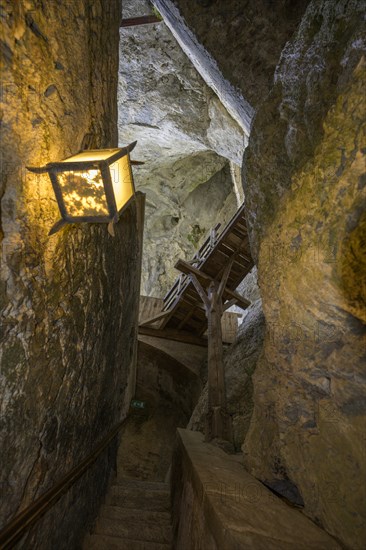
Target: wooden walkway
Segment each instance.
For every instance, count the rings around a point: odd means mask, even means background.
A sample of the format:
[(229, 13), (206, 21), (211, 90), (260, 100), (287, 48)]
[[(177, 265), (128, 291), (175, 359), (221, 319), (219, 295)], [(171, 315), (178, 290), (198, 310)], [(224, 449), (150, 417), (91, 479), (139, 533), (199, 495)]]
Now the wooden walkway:
[[(234, 291), (254, 265), (250, 252), (244, 208), (242, 205), (225, 228), (218, 225), (212, 229), (209, 236), (190, 262), (179, 260), (175, 267), (182, 272), (164, 298), (151, 312), (151, 316), (145, 314), (141, 320), (139, 329), (143, 333), (168, 338), (173, 335), (176, 340), (186, 341), (193, 338), (201, 342), (207, 329), (207, 319), (202, 301), (188, 275), (192, 271), (204, 288), (213, 280), (219, 281), (226, 267), (234, 255), (233, 264), (228, 278), (223, 297), (224, 301), (233, 301), (244, 310), (250, 303)], [(223, 316), (223, 341), (228, 340), (227, 333), (231, 332), (231, 343), (235, 338), (237, 321), (234, 314), (226, 313)], [(146, 311), (146, 306), (142, 308)]]
[[(206, 346), (207, 340), (204, 333), (202, 338), (195, 339), (194, 334), (181, 331), (159, 330), (161, 322), (161, 318), (159, 319), (161, 313), (164, 305), (163, 299), (145, 296), (140, 296), (139, 321), (139, 334), (147, 336), (155, 336), (167, 338), (167, 334), (170, 334), (171, 339), (188, 343)], [(238, 313), (225, 312), (222, 318), (222, 330), (223, 342), (227, 344), (233, 343), (237, 337), (238, 319)], [(151, 321), (157, 318), (157, 321), (153, 322)]]

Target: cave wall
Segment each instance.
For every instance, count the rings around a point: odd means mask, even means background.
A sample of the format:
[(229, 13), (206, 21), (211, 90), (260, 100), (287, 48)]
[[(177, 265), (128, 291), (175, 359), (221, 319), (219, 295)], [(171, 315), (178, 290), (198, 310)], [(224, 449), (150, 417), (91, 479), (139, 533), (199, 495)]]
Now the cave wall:
[(296, 486), (304, 502), (304, 512), (349, 548), (363, 548), (366, 540), (365, 522), (365, 383), (366, 345), (365, 242), (366, 230), (365, 207), (365, 131), (366, 103), (365, 39), (362, 28), (365, 2), (323, 1), (311, 2), (296, 34), (283, 50), (276, 72), (273, 89), (256, 114), (243, 165), (243, 176), (252, 249), (258, 263), (259, 282), (267, 326), (263, 353), (254, 375), (254, 414), (243, 448), (246, 465), (255, 476), (266, 482), (285, 481)]
[(215, 92), (231, 114), (249, 135), (254, 111), (266, 96), (271, 88), (274, 71), (282, 49), (295, 30), (308, 3), (308, 0), (283, 0), (272, 2), (265, 0), (227, 0), (223, 2), (216, 0), (152, 0), (199, 72)]
[[(120, 144), (137, 139), (138, 143), (135, 150), (135, 156), (148, 163), (138, 169), (137, 184), (143, 172), (149, 172), (154, 160), (159, 164), (168, 157), (175, 158), (206, 151), (213, 151), (239, 165), (242, 161), (243, 151), (246, 143), (242, 129), (229, 114), (220, 101), (195, 68), (164, 21), (154, 24), (125, 27), (120, 28), (120, 56), (118, 90), (118, 123)], [(153, 13), (151, 3), (147, 0), (123, 0), (123, 18), (134, 17)]]
[[(136, 229), (136, 207), (132, 204), (116, 227), (116, 238), (111, 238), (103, 224), (69, 226), (52, 237), (47, 234), (59, 215), (48, 176), (37, 176), (26, 171), (24, 166), (39, 166), (77, 152), (87, 133), (95, 136), (88, 142), (97, 147), (117, 147), (117, 90), (120, 1), (76, 0), (71, 3), (52, 0), (47, 2), (1, 2), (2, 33), (1, 38), (1, 261), (0, 294), (1, 324), (1, 481), (0, 524), (4, 524), (48, 489), (92, 450), (95, 446), (125, 414), (133, 391), (139, 271), (139, 248)], [(116, 442), (20, 543), (25, 548), (75, 548), (96, 512), (105, 489), (116, 454)]]
[(148, 295), (163, 297), (180, 273), (173, 267), (180, 258), (190, 260), (207, 237), (212, 227), (219, 223), (224, 227), (237, 210), (237, 202), (233, 188), (233, 184), (228, 161), (210, 150), (166, 162), (162, 162), (160, 166), (153, 166), (149, 174), (140, 179), (139, 189), (147, 195), (144, 249), (142, 268), (142, 291)]

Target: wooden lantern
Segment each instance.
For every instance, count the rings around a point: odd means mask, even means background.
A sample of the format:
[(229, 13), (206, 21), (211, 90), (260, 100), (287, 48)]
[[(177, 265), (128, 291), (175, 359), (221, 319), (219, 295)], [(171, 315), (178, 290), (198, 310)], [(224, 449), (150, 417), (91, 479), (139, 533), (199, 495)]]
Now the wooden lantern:
[(50, 177), (61, 215), (61, 219), (54, 224), (48, 235), (54, 234), (66, 224), (85, 222), (108, 223), (108, 231), (114, 236), (113, 224), (117, 222), (121, 213), (127, 206), (135, 195), (135, 191), (131, 166), (130, 153), (134, 148), (137, 141), (123, 148), (117, 148), (97, 150), (86, 150), (58, 162), (52, 162), (41, 168), (27, 167), (31, 171), (37, 173), (48, 173)]

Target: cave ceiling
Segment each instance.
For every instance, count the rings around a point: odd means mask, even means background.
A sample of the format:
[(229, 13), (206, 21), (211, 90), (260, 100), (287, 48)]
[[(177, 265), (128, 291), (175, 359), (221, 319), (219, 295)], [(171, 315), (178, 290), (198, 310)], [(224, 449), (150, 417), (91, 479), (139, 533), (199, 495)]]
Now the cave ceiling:
[[(134, 167), (135, 187), (146, 193), (146, 214), (142, 287), (142, 294), (161, 296), (167, 291), (177, 275), (174, 265), (179, 257), (189, 258), (212, 226), (218, 221), (226, 222), (237, 208), (230, 166), (240, 165), (247, 140), (244, 131), (229, 114), (218, 98), (198, 73), (165, 24), (161, 23), (121, 28), (120, 33), (120, 57), (118, 91), (118, 114), (119, 146), (138, 140), (132, 158), (145, 162), (142, 167)], [(135, 17), (152, 13), (152, 6), (145, 0), (124, 0), (123, 5), (123, 18)]]

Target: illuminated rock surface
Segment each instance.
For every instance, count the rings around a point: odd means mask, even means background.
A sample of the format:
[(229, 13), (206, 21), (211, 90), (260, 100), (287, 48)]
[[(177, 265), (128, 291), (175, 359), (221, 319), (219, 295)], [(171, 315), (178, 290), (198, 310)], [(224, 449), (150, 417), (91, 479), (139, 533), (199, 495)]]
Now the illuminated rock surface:
[[(85, 134), (96, 133), (96, 147), (117, 147), (117, 90), (119, 1), (61, 2), (53, 0), (45, 3), (21, 2), (1, 3), (2, 36), (1, 105), (1, 276), (0, 280), (1, 346), (0, 404), (1, 408), (1, 474), (0, 525), (4, 523), (50, 488), (83, 459), (124, 415), (130, 399), (138, 295), (136, 221), (135, 209), (131, 208), (117, 226), (115, 240), (108, 235), (106, 225), (70, 226), (50, 238), (46, 235), (59, 216), (49, 178), (25, 172), (25, 166), (40, 166), (78, 152)], [(112, 445), (80, 482), (67, 493), (23, 540), (23, 548), (76, 548), (88, 524), (96, 514), (113, 466), (116, 447)]]

